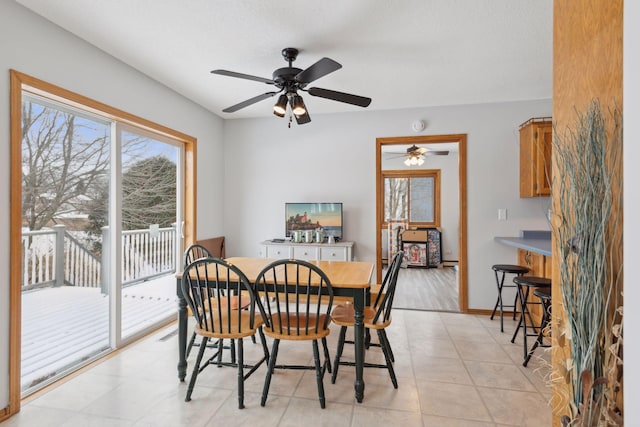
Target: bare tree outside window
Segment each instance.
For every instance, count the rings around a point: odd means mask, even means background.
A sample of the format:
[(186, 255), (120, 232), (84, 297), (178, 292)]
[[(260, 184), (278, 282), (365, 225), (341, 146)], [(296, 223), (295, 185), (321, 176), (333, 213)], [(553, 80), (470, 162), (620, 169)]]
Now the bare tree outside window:
[(23, 102), (22, 147), (23, 200), (22, 209), (23, 225), (31, 230), (38, 230), (46, 226), (55, 225), (66, 212), (83, 210), (82, 204), (87, 201), (86, 195), (92, 193), (108, 173), (110, 134), (109, 126), (100, 122), (88, 120), (68, 112), (51, 108), (29, 101)]
[[(75, 235), (98, 257), (101, 252), (102, 227), (108, 225), (111, 134), (111, 123), (51, 102), (25, 96), (22, 107), (22, 159), (23, 193), (22, 214), (24, 227), (33, 231), (59, 224), (65, 225), (70, 232), (76, 231)], [(167, 228), (176, 220), (176, 162), (162, 155), (155, 155), (157, 142), (147, 137), (126, 132), (126, 137), (122, 139), (123, 176), (122, 180), (123, 202), (123, 230), (146, 229), (154, 223)]]
[(424, 171), (412, 172), (413, 175), (399, 171), (383, 171), (383, 181), (384, 197), (384, 222), (391, 220), (407, 220), (411, 227), (435, 226), (439, 221), (439, 190), (439, 174), (435, 172)]
[(385, 219), (408, 219), (408, 178), (387, 178), (384, 180), (385, 194)]

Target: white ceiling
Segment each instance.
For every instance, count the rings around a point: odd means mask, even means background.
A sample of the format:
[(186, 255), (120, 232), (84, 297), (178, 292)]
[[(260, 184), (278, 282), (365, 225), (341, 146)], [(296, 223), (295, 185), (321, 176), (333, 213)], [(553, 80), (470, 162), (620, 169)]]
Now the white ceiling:
[[(21, 4), (224, 118), (271, 116), (274, 99), (265, 100), (234, 113), (222, 113), (222, 109), (271, 90), (272, 86), (253, 81), (210, 74), (211, 69), (224, 69), (269, 78), (275, 69), (286, 66), (280, 51), (286, 47), (296, 47), (301, 51), (294, 66), (304, 69), (325, 56), (342, 64), (343, 68), (308, 85), (371, 97), (373, 101), (368, 109), (380, 110), (551, 98), (552, 70), (552, 0), (546, 0), (220, 0), (15, 0)], [(363, 110), (357, 107), (304, 94), (309, 115)]]

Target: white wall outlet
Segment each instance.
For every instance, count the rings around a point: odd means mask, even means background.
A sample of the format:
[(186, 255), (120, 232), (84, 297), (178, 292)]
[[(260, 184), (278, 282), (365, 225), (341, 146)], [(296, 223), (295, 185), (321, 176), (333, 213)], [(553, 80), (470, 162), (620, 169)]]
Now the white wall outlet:
[(498, 209), (498, 220), (506, 220), (507, 218), (507, 209), (503, 208), (499, 208), (501, 209)]

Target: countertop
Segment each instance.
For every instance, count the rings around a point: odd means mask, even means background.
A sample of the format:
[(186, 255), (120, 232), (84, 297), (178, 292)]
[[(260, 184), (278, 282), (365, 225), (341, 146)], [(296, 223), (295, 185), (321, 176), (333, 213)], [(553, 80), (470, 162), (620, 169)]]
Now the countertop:
[(552, 255), (551, 248), (551, 238), (547, 239), (514, 237), (495, 237), (494, 240), (499, 243), (521, 249), (523, 249), (550, 257)]

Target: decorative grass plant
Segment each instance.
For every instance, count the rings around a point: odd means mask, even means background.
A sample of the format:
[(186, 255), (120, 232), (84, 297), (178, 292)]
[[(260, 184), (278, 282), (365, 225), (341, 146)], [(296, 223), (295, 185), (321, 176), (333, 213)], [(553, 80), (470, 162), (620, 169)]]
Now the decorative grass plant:
[(569, 384), (569, 395), (565, 396), (569, 402), (571, 416), (563, 416), (563, 424), (583, 427), (623, 425), (621, 406), (622, 382), (622, 154), (622, 133), (621, 112), (617, 109), (610, 113), (612, 122), (608, 122), (597, 101), (593, 101), (584, 114), (578, 113), (575, 127), (562, 131), (554, 130), (554, 154), (555, 171), (553, 183), (555, 206), (554, 230), (558, 252), (562, 294), (565, 316), (560, 322), (557, 333), (558, 345), (564, 360), (558, 380)]

